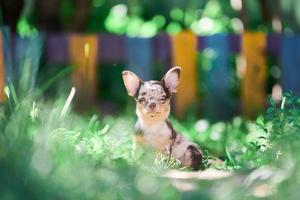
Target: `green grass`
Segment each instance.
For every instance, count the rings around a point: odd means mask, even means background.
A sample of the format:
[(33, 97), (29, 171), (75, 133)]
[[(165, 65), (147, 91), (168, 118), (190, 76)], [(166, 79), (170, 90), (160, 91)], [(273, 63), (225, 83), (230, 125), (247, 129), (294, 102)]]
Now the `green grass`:
[[(51, 78), (41, 71), (39, 75), (44, 75), (43, 80), (37, 80), (38, 87), (34, 89), (35, 77), (29, 71), (38, 71), (39, 65), (23, 65), (24, 70), (18, 80), (27, 80), (15, 83), (9, 82), (5, 90), (8, 97), (7, 103), (0, 105), (0, 199), (10, 200), (23, 199), (101, 199), (109, 200), (120, 199), (223, 199), (236, 200), (245, 199), (298, 199), (299, 194), (300, 166), (300, 101), (291, 94), (286, 94), (280, 105), (276, 105), (272, 99), (265, 115), (258, 117), (256, 121), (248, 121), (240, 117), (236, 117), (229, 122), (210, 123), (205, 120), (198, 120), (192, 115), (183, 120), (171, 119), (176, 129), (196, 143), (202, 148), (205, 156), (204, 163), (207, 169), (199, 178), (189, 178), (179, 172), (190, 172), (190, 169), (182, 169), (176, 161), (147, 149), (133, 150), (132, 135), (136, 118), (132, 107), (129, 112), (120, 113), (114, 116), (110, 116), (99, 113), (92, 113), (96, 110), (89, 105), (86, 111), (94, 111), (88, 114), (79, 114), (73, 110), (74, 101), (73, 90), (69, 95), (65, 93), (67, 87), (56, 87), (55, 91), (60, 97), (50, 100), (46, 97), (45, 92), (51, 91), (53, 84), (58, 81), (64, 81), (63, 85), (69, 82), (66, 76), (73, 70), (74, 66), (66, 67)], [(229, 172), (233, 174), (226, 178), (210, 180), (221, 172)], [(175, 173), (177, 179), (165, 176), (171, 169), (179, 169)], [(219, 158), (225, 162), (211, 162)], [(29, 55), (29, 60), (37, 56)], [(124, 102), (121, 97), (118, 102)], [(25, 67), (34, 68), (30, 70)]]
[[(267, 199), (280, 199), (284, 198), (297, 199), (299, 193), (298, 188), (300, 175), (299, 171), (300, 117), (299, 101), (290, 94), (286, 94), (283, 103), (278, 106), (271, 100), (265, 116), (260, 116), (255, 123), (238, 117), (227, 123), (221, 122), (210, 124), (206, 120), (196, 121), (192, 120), (180, 121), (172, 118), (172, 122), (179, 131), (200, 145), (204, 150), (206, 167), (233, 172), (233, 175), (227, 178), (214, 180), (203, 180), (191, 179), (185, 180), (193, 186), (191, 190), (185, 191), (185, 187), (176, 185), (172, 179), (163, 176), (169, 168), (180, 168), (176, 160), (170, 160), (161, 155), (156, 156), (150, 151), (133, 151), (131, 139), (135, 120), (134, 113), (125, 113), (118, 116), (92, 115), (79, 115), (73, 111), (71, 97), (67, 102), (67, 95), (52, 102), (48, 102), (41, 100), (35, 101), (33, 97), (15, 100), (10, 96), (7, 104), (0, 106), (0, 199), (202, 199), (256, 199), (262, 196)], [(225, 163), (209, 164), (209, 160), (217, 158), (223, 159)], [(179, 169), (183, 171), (190, 171), (187, 169)]]

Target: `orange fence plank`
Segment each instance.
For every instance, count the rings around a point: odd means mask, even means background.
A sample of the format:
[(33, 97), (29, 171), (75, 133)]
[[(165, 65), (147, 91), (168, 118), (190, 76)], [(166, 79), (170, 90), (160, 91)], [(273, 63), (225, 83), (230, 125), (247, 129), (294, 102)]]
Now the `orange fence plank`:
[(172, 36), (171, 40), (172, 42), (172, 60), (173, 66), (180, 66), (182, 69), (178, 91), (175, 97), (176, 105), (175, 110), (175, 114), (180, 117), (184, 116), (189, 106), (190, 106), (197, 101), (197, 91), (196, 68), (197, 44), (197, 38), (195, 34), (190, 31), (184, 31), (176, 35)]
[(242, 108), (244, 116), (248, 118), (254, 118), (263, 111), (265, 105), (266, 93), (266, 59), (265, 55), (266, 49), (266, 37), (264, 33), (258, 33), (260, 32), (252, 33), (248, 32), (243, 34), (242, 39), (242, 53), (246, 61), (246, 69), (242, 79)]
[(3, 40), (2, 30), (1, 32), (0, 30), (0, 103), (4, 102), (5, 100), (5, 95), (4, 91), (5, 83), (5, 74), (4, 57)]
[(97, 89), (97, 84), (96, 80), (97, 76), (97, 71), (96, 67), (97, 63), (98, 45), (98, 36), (94, 35), (83, 35), (75, 34), (70, 36), (69, 41), (69, 51), (70, 63), (75, 65), (75, 68), (72, 74), (72, 80), (75, 87), (76, 87), (77, 93), (80, 99), (87, 99), (92, 100), (95, 98), (95, 94)]

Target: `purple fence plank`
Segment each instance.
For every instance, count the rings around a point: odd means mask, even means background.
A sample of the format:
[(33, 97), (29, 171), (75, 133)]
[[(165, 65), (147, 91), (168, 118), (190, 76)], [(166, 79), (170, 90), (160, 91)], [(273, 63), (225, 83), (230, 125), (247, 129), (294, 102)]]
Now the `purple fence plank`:
[(207, 37), (202, 36), (198, 36), (197, 39), (197, 50), (199, 51), (203, 51), (205, 48), (206, 44), (205, 43), (205, 38)]
[(228, 40), (229, 38), (230, 50), (230, 51), (235, 53), (239, 53), (241, 49), (241, 36), (236, 34), (231, 34), (230, 36), (229, 34)]
[(99, 42), (98, 59), (100, 63), (121, 63), (125, 61), (126, 60), (125, 47), (125, 37), (123, 36), (119, 36), (108, 34), (101, 34), (99, 37)]
[(281, 35), (279, 34), (273, 33), (271, 33), (267, 35), (267, 53), (275, 56), (279, 56), (281, 47)]
[(170, 59), (171, 55), (171, 42), (169, 36), (170, 35), (164, 34), (160, 34), (156, 36), (153, 41), (154, 41), (154, 46), (155, 48), (154, 55), (157, 60), (160, 61), (164, 62), (166, 60)]
[(68, 34), (54, 33), (48, 33), (45, 42), (45, 58), (46, 62), (51, 63), (57, 63), (66, 64), (69, 62), (68, 45)]
[(165, 72), (166, 71), (171, 67), (171, 43), (169, 35), (165, 34), (160, 34), (153, 38), (154, 46), (153, 45), (154, 49), (153, 55), (154, 53), (154, 59), (160, 63), (163, 64), (163, 68)]

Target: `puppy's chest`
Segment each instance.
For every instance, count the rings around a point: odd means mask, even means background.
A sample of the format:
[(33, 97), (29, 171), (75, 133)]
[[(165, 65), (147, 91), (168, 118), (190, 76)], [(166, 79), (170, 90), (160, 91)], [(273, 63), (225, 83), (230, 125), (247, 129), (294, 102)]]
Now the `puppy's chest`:
[(147, 126), (139, 127), (143, 137), (145, 143), (154, 147), (158, 149), (159, 150), (166, 150), (170, 147), (172, 140), (172, 132), (165, 122), (162, 124), (156, 124)]

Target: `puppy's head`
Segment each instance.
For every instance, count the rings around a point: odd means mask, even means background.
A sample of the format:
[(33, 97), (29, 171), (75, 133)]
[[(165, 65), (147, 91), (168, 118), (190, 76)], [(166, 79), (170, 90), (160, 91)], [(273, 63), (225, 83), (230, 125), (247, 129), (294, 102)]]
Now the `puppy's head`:
[(167, 118), (170, 111), (170, 100), (172, 93), (176, 93), (179, 82), (180, 73), (181, 67), (174, 67), (167, 72), (161, 81), (144, 81), (140, 79), (137, 75), (132, 72), (128, 71), (123, 71), (122, 75), (123, 77), (124, 84), (127, 90), (129, 96), (131, 96), (136, 100), (137, 104), (137, 108), (136, 112), (139, 118), (146, 120), (156, 121), (163, 120)]

